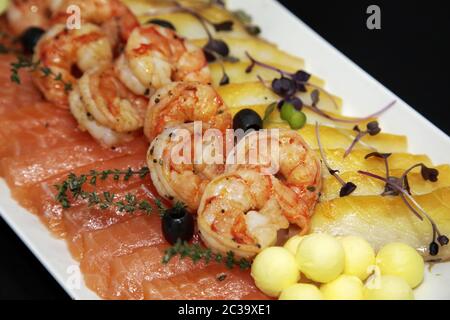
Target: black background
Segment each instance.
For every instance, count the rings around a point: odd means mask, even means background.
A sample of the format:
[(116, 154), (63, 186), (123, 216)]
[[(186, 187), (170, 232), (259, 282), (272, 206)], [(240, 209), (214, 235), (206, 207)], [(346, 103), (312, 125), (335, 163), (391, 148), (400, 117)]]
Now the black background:
[[(448, 134), (450, 130), (449, 118), (450, 102), (449, 94), (450, 90), (450, 11), (444, 1), (431, 0), (426, 2), (412, 1), (355, 1), (279, 0), (333, 45), (443, 130)], [(66, 294), (2, 220), (0, 220), (0, 299), (69, 299)], [(382, 29), (373, 31), (366, 29), (366, 8), (372, 4), (380, 5), (382, 14)], [(295, 42), (295, 32), (291, 38)], [(283, 23), (281, 20), (273, 23)]]

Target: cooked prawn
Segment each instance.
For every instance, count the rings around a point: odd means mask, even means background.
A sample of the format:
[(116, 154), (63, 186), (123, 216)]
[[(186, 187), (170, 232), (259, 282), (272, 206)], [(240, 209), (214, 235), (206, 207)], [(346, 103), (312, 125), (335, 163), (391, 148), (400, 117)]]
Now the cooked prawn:
[(113, 47), (120, 49), (119, 44), (125, 44), (133, 29), (139, 26), (139, 23), (136, 17), (126, 5), (122, 1), (118, 0), (58, 0), (62, 2), (54, 13), (52, 23), (65, 23), (68, 17), (71, 13), (66, 10), (70, 7), (74, 5), (80, 8), (82, 24), (87, 23), (92, 23), (100, 26), (108, 36)]
[[(288, 130), (279, 130), (277, 135), (268, 134), (264, 135), (254, 132), (242, 139), (228, 156), (226, 172), (231, 172), (245, 168), (255, 169), (264, 174), (273, 174), (278, 182), (275, 194), (284, 216), (292, 223), (300, 227), (302, 233), (307, 233), (309, 226), (309, 221), (319, 197), (322, 183), (321, 172), (321, 164), (317, 155), (296, 131)], [(248, 159), (253, 157), (258, 156), (256, 163), (249, 163)], [(236, 155), (245, 155), (244, 163), (240, 162)], [(262, 148), (266, 148), (265, 152), (261, 152)]]
[[(109, 41), (99, 27), (92, 24), (87, 23), (82, 25), (81, 29), (67, 30), (64, 25), (59, 24), (52, 27), (47, 31), (37, 44), (33, 58), (34, 63), (40, 62), (39, 68), (33, 72), (33, 80), (37, 86), (48, 100), (54, 103), (59, 107), (68, 108), (68, 91), (64, 84), (75, 84), (77, 75), (74, 70), (85, 72), (91, 68), (112, 61), (112, 50)], [(49, 76), (42, 72), (43, 68), (49, 68), (54, 76)]]
[(107, 147), (112, 147), (120, 145), (130, 141), (134, 139), (134, 136), (131, 134), (123, 133), (119, 133), (109, 128), (98, 123), (90, 114), (86, 109), (81, 97), (78, 86), (77, 85), (70, 94), (69, 98), (70, 104), (70, 109), (72, 114), (79, 123), (79, 128), (83, 131), (87, 131), (92, 137), (103, 145)]
[[(145, 97), (136, 95), (127, 89), (117, 77), (114, 65), (104, 65), (87, 71), (78, 81), (77, 89), (71, 98), (71, 111), (79, 122), (81, 128), (88, 131), (104, 145), (110, 146), (130, 139), (132, 133), (142, 129), (148, 101)], [(102, 128), (102, 133), (98, 132)]]
[(51, 25), (50, 21), (53, 11), (58, 8), (61, 0), (12, 0), (9, 6), (6, 15), (11, 30), (14, 34), (19, 35), (27, 29), (31, 27), (39, 27), (43, 29), (47, 29)]
[(144, 124), (144, 132), (150, 142), (166, 128), (176, 126), (180, 124), (198, 121), (203, 121), (203, 129), (214, 128), (224, 132), (232, 126), (232, 118), (230, 112), (217, 92), (209, 85), (192, 82), (175, 82), (161, 88), (151, 97)]
[[(177, 35), (173, 30), (155, 25), (151, 24), (134, 29), (129, 38), (126, 46), (123, 59), (119, 60), (122, 70), (121, 79), (132, 90), (137, 94), (143, 94), (149, 89), (153, 91), (173, 81), (194, 81), (204, 83), (211, 83), (211, 78), (203, 50), (186, 40)], [(136, 83), (140, 83), (140, 87), (136, 87)]]
[[(319, 197), (320, 191), (322, 185), (321, 166), (320, 160), (316, 153), (312, 150), (298, 133), (292, 130), (279, 130), (277, 135), (262, 135), (257, 132), (252, 133), (238, 143), (234, 151), (228, 156), (226, 172), (231, 172), (244, 168), (251, 168), (256, 169), (264, 174), (273, 174), (279, 183), (275, 193), (279, 203), (283, 209), (283, 213), (291, 224), (295, 224), (300, 227), (302, 233), (307, 232), (309, 227), (309, 221)], [(246, 162), (240, 164), (235, 155), (245, 155), (245, 159), (250, 159), (252, 154), (257, 154), (259, 158), (256, 164)], [(267, 152), (259, 152), (263, 147), (267, 148)]]
[[(147, 155), (147, 162), (150, 170), (152, 181), (158, 192), (161, 196), (173, 202), (181, 202), (185, 204), (192, 213), (196, 213), (200, 202), (200, 199), (206, 186), (212, 179), (224, 172), (225, 164), (223, 150), (224, 145), (220, 141), (223, 139), (221, 131), (216, 131), (213, 136), (203, 138), (202, 131), (196, 131), (195, 123), (189, 123), (165, 130), (153, 140)], [(221, 154), (211, 154), (215, 150), (223, 151)], [(201, 151), (201, 161), (195, 161)], [(201, 146), (196, 145), (195, 141), (201, 141)], [(219, 161), (208, 161), (208, 156), (210, 160), (219, 159)], [(210, 155), (205, 153), (211, 151)]]
[(255, 169), (240, 169), (234, 172), (226, 173), (216, 178), (207, 185), (203, 194), (198, 211), (197, 222), (202, 239), (208, 247), (222, 254), (232, 251), (239, 257), (252, 258), (263, 249), (276, 243), (278, 231), (289, 227), (289, 222), (285, 215), (276, 195), (277, 189), (280, 183), (274, 176), (263, 174)]

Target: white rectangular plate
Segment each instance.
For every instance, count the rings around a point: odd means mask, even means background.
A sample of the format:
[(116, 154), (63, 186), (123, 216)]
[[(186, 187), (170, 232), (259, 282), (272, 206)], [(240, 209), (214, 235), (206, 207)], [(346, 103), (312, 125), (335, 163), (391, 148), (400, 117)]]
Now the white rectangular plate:
[[(229, 4), (232, 9), (244, 9), (252, 15), (256, 24), (262, 27), (263, 37), (277, 44), (284, 50), (305, 59), (307, 70), (326, 80), (328, 90), (344, 99), (344, 113), (348, 115), (363, 116), (374, 112), (393, 100), (397, 100), (397, 105), (381, 118), (383, 128), (388, 132), (407, 135), (409, 140), (409, 151), (415, 153), (428, 154), (436, 164), (446, 163), (450, 157), (450, 138), (356, 65), (344, 56), (275, 0), (230, 0)], [(78, 270), (78, 263), (72, 259), (64, 241), (53, 238), (37, 218), (18, 205), (11, 197), (5, 182), (0, 180), (0, 211), (2, 216), (22, 240), (68, 293), (73, 299), (99, 299), (94, 293), (85, 287)], [(416, 291), (416, 299), (450, 299), (450, 263), (436, 265), (426, 272), (426, 280)]]

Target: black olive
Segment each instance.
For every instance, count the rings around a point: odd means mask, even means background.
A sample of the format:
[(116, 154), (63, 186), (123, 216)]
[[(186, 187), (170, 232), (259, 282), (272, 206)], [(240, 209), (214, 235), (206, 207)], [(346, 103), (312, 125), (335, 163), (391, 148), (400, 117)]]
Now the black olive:
[(37, 27), (31, 27), (24, 31), (20, 37), (20, 41), (24, 50), (25, 53), (32, 54), (36, 45), (45, 32), (46, 31), (42, 29)]
[(233, 126), (234, 130), (243, 129), (245, 132), (251, 129), (257, 131), (263, 128), (263, 122), (259, 114), (254, 111), (250, 109), (244, 109), (240, 111), (234, 116), (233, 122)]
[(175, 207), (166, 211), (162, 218), (162, 228), (163, 234), (166, 240), (172, 245), (176, 243), (178, 239), (184, 241), (188, 241), (192, 239), (194, 232), (194, 228), (195, 224), (194, 220), (193, 215), (188, 212), (185, 208), (181, 208)]
[(170, 22), (166, 20), (158, 19), (149, 19), (151, 20), (147, 21), (147, 24), (155, 24), (165, 28), (172, 29), (174, 31), (176, 31), (176, 29), (174, 25)]

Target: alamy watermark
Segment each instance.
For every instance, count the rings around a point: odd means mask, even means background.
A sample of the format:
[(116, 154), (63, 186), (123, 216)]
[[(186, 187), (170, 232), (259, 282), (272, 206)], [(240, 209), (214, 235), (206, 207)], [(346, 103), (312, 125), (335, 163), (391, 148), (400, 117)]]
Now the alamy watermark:
[(380, 30), (381, 28), (381, 8), (377, 5), (371, 5), (367, 8), (366, 13), (370, 15), (368, 16), (366, 24), (368, 29), (371, 30)]
[(229, 129), (224, 133), (216, 129), (210, 129), (204, 130), (202, 121), (197, 121), (193, 123), (193, 131), (183, 127), (170, 129), (169, 142), (170, 146), (170, 161), (177, 165), (183, 164), (227, 165), (225, 166), (241, 165), (258, 166), (263, 174), (273, 175), (279, 171), (280, 141), (278, 129), (267, 129), (256, 131), (251, 130), (246, 132), (241, 129), (235, 130)]

